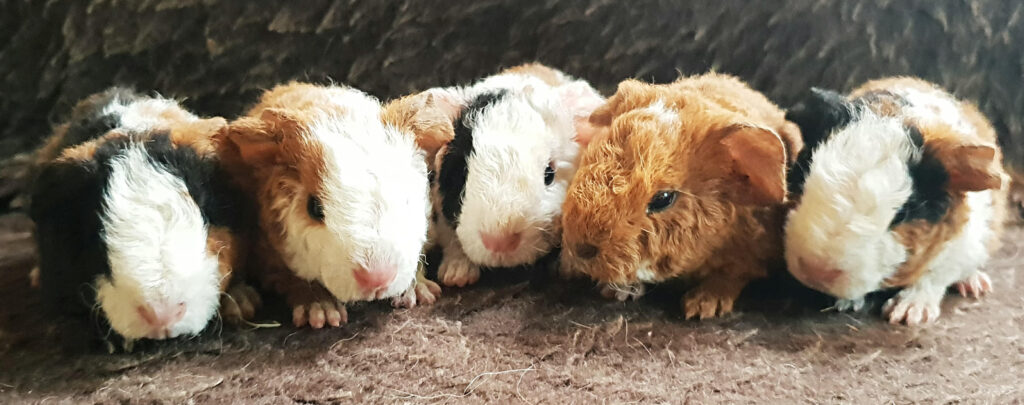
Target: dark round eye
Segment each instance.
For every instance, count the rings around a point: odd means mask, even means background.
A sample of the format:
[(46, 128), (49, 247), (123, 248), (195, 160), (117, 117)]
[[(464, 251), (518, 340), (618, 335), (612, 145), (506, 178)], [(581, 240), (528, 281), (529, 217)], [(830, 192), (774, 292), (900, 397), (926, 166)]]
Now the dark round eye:
[(545, 185), (550, 185), (553, 183), (555, 176), (555, 172), (554, 163), (550, 162), (548, 166), (545, 168), (544, 179)]
[(670, 207), (675, 201), (678, 193), (675, 191), (660, 191), (655, 193), (648, 204), (647, 209), (647, 213), (650, 214), (656, 213), (664, 210)]
[(318, 197), (311, 195), (307, 201), (307, 211), (310, 217), (314, 220), (318, 222), (324, 222), (324, 215), (322, 203)]

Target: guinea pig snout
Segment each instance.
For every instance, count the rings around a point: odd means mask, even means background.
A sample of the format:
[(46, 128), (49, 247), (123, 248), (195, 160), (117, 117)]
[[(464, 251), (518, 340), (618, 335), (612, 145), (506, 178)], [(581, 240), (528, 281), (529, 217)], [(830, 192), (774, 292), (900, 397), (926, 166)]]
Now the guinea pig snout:
[(182, 302), (174, 304), (163, 302), (138, 305), (136, 310), (141, 319), (143, 319), (150, 328), (150, 332), (147, 337), (159, 339), (169, 337), (169, 329), (185, 317), (187, 309), (186, 303)]
[(812, 287), (827, 292), (832, 291), (843, 274), (843, 270), (839, 270), (827, 265), (824, 261), (801, 257), (797, 260), (799, 268), (793, 273), (802, 281)]
[(391, 264), (377, 264), (375, 265), (358, 267), (352, 272), (357, 283), (364, 292), (371, 293), (382, 292), (388, 288), (397, 275), (397, 265)]
[(493, 234), (482, 232), (480, 234), (481, 242), (487, 250), (493, 253), (510, 253), (515, 251), (519, 246), (522, 239), (522, 232), (517, 232), (504, 231)]

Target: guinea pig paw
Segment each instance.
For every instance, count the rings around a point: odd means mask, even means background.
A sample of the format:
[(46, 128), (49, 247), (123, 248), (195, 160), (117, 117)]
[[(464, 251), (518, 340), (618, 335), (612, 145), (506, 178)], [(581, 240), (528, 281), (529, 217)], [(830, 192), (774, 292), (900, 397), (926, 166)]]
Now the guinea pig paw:
[(697, 287), (696, 289), (689, 292), (684, 296), (683, 303), (685, 314), (685, 319), (689, 320), (698, 317), (702, 320), (724, 315), (731, 313), (733, 308), (736, 297), (732, 295), (723, 295), (710, 290)]
[(237, 284), (229, 288), (226, 294), (221, 297), (221, 314), (222, 318), (230, 322), (237, 323), (251, 319), (255, 316), (255, 312), (262, 306), (262, 300), (258, 292), (252, 287), (245, 284)]
[(837, 299), (833, 307), (836, 311), (841, 312), (859, 312), (864, 308), (865, 304), (865, 299), (862, 297), (855, 299)]
[(886, 302), (882, 309), (883, 313), (888, 319), (891, 324), (899, 324), (904, 323), (909, 326), (920, 325), (935, 321), (941, 313), (940, 302), (943, 294), (911, 287), (902, 291)]
[(987, 274), (981, 271), (977, 271), (967, 278), (956, 283), (957, 289), (960, 295), (966, 298), (973, 298), (977, 299), (986, 294), (992, 292), (993, 286), (991, 279)]
[(392, 305), (397, 308), (414, 308), (418, 304), (427, 305), (433, 304), (440, 295), (441, 289), (438, 284), (430, 280), (420, 279), (400, 296), (396, 297), (392, 300)]
[(441, 264), (438, 271), (438, 277), (443, 285), (451, 287), (455, 286), (462, 287), (474, 284), (480, 279), (480, 268), (472, 263), (467, 258), (445, 258)]
[(601, 284), (601, 295), (605, 298), (610, 299), (614, 299), (618, 301), (637, 300), (645, 294), (645, 285), (641, 283), (621, 285), (623, 284), (607, 283)]
[(29, 275), (30, 286), (33, 288), (40, 288), (40, 269), (38, 266), (34, 266), (30, 272)]
[(331, 327), (338, 327), (347, 322), (347, 312), (344, 304), (335, 300), (327, 299), (316, 301), (306, 304), (297, 305), (293, 307), (293, 322), (296, 327), (302, 327), (308, 324), (312, 329), (320, 329), (326, 326)]

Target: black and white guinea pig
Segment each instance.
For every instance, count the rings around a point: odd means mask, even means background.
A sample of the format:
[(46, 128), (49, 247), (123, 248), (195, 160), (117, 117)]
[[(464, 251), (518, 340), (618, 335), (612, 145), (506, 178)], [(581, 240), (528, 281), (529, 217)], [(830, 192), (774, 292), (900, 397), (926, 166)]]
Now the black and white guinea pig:
[(808, 286), (839, 298), (838, 309), (861, 309), (865, 294), (882, 289), (898, 287), (902, 290), (884, 305), (883, 311), (891, 323), (919, 324), (938, 318), (941, 300), (949, 286), (956, 285), (962, 295), (978, 297), (991, 289), (991, 279), (982, 271), (998, 242), (1006, 203), (1007, 176), (1003, 171), (994, 129), (972, 104), (960, 101), (932, 84), (918, 79), (901, 77), (870, 81), (846, 97), (833, 92), (815, 89), (786, 116), (800, 126), (806, 145), (788, 176), (795, 206), (788, 216), (785, 236), (787, 267), (796, 278)]
[(57, 310), (72, 313), (93, 312), (107, 333), (106, 326), (127, 342), (141, 338), (162, 339), (199, 333), (216, 316), (223, 293), (230, 287), (235, 295), (227, 314), (251, 317), (260, 300), (253, 289), (228, 283), (240, 268), (244, 250), (238, 238), (244, 211), (243, 203), (219, 166), (212, 135), (227, 124), (222, 118), (201, 119), (184, 110), (173, 100), (145, 97), (123, 88), (113, 88), (83, 100), (75, 108), (69, 122), (57, 127), (53, 136), (40, 151), (40, 167), (31, 191), (30, 215), (36, 225), (35, 235), (39, 256), (38, 281), (47, 304)]
[(529, 64), (512, 68), (465, 88), (434, 89), (438, 100), (455, 99), (453, 140), (439, 149), (434, 161), (435, 179), (431, 190), (436, 222), (433, 234), (444, 252), (437, 276), (443, 285), (456, 286), (472, 285), (479, 279), (480, 267), (511, 267), (533, 263), (556, 247), (560, 240), (560, 214), (567, 187), (575, 172), (580, 148), (588, 139), (578, 134), (577, 127), (589, 124), (586, 117), (603, 102), (603, 98), (586, 82), (574, 79), (554, 69), (538, 64)]

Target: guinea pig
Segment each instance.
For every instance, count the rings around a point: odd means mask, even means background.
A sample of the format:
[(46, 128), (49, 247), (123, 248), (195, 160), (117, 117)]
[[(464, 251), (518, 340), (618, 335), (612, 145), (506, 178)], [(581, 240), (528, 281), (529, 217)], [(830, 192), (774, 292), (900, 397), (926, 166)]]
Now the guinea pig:
[(798, 128), (784, 119), (784, 112), (762, 95), (732, 76), (712, 73), (682, 78), (671, 84), (656, 85), (630, 80), (620, 83), (616, 93), (589, 117), (596, 131), (580, 162), (580, 167), (570, 186), (563, 209), (562, 266), (587, 275), (604, 285), (603, 295), (623, 300), (643, 294), (643, 283), (655, 283), (680, 278), (697, 281), (681, 300), (686, 318), (709, 318), (731, 312), (735, 301), (748, 282), (768, 276), (768, 269), (782, 263), (781, 236), (786, 192), (785, 173), (790, 145), (800, 145)]
[(234, 146), (230, 166), (240, 184), (247, 184), (247, 192), (258, 202), (260, 232), (256, 243), (254, 272), (266, 286), (283, 295), (293, 311), (293, 323), (298, 327), (339, 326), (348, 320), (344, 303), (389, 298), (397, 305), (413, 306), (417, 302), (430, 303), (440, 291), (438, 286), (417, 275), (428, 226), (429, 203), (427, 169), (423, 154), (409, 130), (387, 122), (380, 101), (358, 90), (341, 86), (320, 86), (295, 82), (275, 87), (263, 94), (258, 104), (230, 125), (224, 135)]
[(940, 302), (948, 287), (955, 284), (962, 295), (977, 297), (991, 290), (991, 280), (982, 270), (997, 244), (1006, 205), (1007, 176), (1001, 166), (1001, 155), (993, 128), (975, 107), (918, 78), (898, 77), (868, 82), (846, 97), (830, 91), (815, 89), (789, 112), (787, 117), (801, 127), (807, 146), (791, 172), (790, 181), (795, 207), (788, 215), (785, 238), (787, 267), (794, 277), (808, 286), (839, 298), (838, 309), (861, 309), (866, 293), (887, 288), (903, 288), (882, 307), (889, 322), (912, 325), (934, 321), (940, 314)]
[(251, 318), (260, 301), (258, 295), (234, 274), (242, 270), (245, 246), (239, 241), (245, 204), (221, 167), (212, 135), (228, 124), (221, 118), (202, 119), (182, 109), (174, 100), (142, 96), (124, 88), (113, 88), (85, 99), (76, 106), (68, 122), (60, 126), (39, 153), (39, 169), (31, 189), (30, 215), (36, 225), (35, 234), (39, 256), (38, 283), (48, 305), (63, 312), (92, 312), (127, 344), (141, 338), (160, 339), (194, 335), (203, 330), (221, 307), (227, 317)]
[[(511, 68), (468, 87), (430, 90), (426, 92), (441, 106), (450, 120), (450, 135), (437, 149), (432, 167), (436, 175), (431, 187), (435, 219), (433, 233), (444, 254), (437, 274), (441, 283), (450, 286), (466, 286), (478, 281), (481, 267), (511, 267), (532, 264), (555, 248), (560, 241), (560, 215), (567, 185), (575, 172), (580, 146), (588, 140), (577, 130), (589, 126), (586, 116), (604, 100), (590, 85), (549, 67), (534, 63)], [(444, 137), (426, 137), (435, 141)]]

